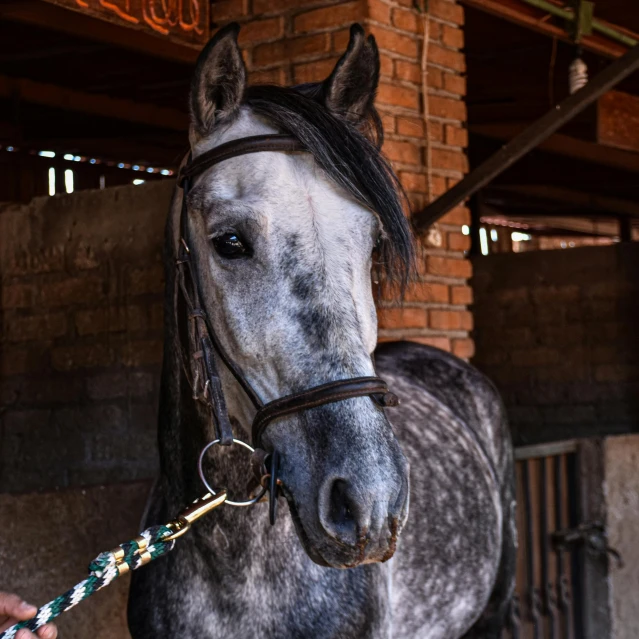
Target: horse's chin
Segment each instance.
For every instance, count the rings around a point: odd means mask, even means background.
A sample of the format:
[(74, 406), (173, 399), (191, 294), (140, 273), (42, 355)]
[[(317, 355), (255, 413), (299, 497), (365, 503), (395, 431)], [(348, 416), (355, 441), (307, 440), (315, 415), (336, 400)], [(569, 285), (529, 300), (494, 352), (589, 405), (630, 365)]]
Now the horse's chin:
[(324, 567), (339, 569), (350, 569), (365, 565), (379, 563), (383, 563), (391, 559), (395, 551), (395, 545), (380, 551), (364, 557), (358, 556), (355, 551), (351, 552), (344, 552), (340, 549), (324, 548), (322, 550), (309, 546), (304, 545), (304, 548), (307, 554), (312, 561), (317, 564)]

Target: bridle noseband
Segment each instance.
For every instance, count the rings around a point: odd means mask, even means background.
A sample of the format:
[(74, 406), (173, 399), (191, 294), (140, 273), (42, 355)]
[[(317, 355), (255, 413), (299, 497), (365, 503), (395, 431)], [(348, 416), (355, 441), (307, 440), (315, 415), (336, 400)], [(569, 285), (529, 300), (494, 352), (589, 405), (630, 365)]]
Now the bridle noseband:
[[(257, 411), (252, 424), (252, 442), (255, 449), (261, 449), (264, 432), (271, 422), (286, 415), (350, 398), (369, 396), (381, 407), (397, 406), (398, 400), (383, 380), (377, 377), (360, 377), (334, 381), (264, 403), (241, 371), (222, 346), (203, 308), (197, 274), (193, 265), (189, 232), (187, 197), (193, 180), (213, 166), (223, 161), (246, 154), (269, 151), (286, 152), (304, 152), (305, 148), (295, 137), (282, 134), (270, 134), (243, 138), (225, 143), (188, 161), (179, 172), (178, 185), (183, 191), (180, 221), (181, 236), (177, 262), (179, 287), (187, 308), (189, 321), (188, 332), (191, 354), (190, 367), (185, 365), (185, 372), (193, 390), (194, 398), (205, 403), (209, 407), (216, 437), (221, 445), (231, 445), (233, 441), (232, 428), (214, 354), (216, 353), (243, 389)], [(275, 487), (275, 455), (273, 455), (271, 485)], [(274, 493), (271, 489), (272, 511)]]

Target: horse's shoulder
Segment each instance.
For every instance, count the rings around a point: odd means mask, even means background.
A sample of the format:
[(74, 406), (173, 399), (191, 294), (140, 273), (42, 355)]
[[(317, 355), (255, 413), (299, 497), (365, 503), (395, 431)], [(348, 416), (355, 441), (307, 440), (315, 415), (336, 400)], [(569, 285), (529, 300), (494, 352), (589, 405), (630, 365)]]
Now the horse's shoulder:
[(378, 374), (399, 391), (401, 401), (411, 406), (418, 411), (432, 414), (433, 407), (438, 406), (468, 427), (487, 443), (497, 440), (504, 444), (509, 441), (507, 421), (503, 402), (493, 383), (482, 373), (470, 364), (443, 350), (414, 342), (402, 341), (381, 344), (375, 355)]
[(437, 395), (437, 389), (447, 389), (456, 393), (471, 393), (475, 398), (479, 396), (491, 401), (499, 397), (498, 393), (491, 381), (472, 365), (444, 350), (431, 346), (409, 341), (399, 341), (395, 342), (386, 342), (379, 345), (375, 353), (376, 365), (382, 377), (384, 373), (408, 378), (415, 384), (426, 386), (428, 390)]

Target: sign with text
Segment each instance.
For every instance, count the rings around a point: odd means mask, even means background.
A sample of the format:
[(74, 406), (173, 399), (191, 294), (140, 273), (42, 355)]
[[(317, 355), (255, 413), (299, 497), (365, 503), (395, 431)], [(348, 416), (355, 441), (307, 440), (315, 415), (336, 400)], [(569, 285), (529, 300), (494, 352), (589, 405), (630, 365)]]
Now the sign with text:
[(209, 40), (209, 10), (210, 0), (44, 0), (50, 3), (84, 13), (90, 16), (121, 25), (142, 30), (180, 43), (199, 48)]

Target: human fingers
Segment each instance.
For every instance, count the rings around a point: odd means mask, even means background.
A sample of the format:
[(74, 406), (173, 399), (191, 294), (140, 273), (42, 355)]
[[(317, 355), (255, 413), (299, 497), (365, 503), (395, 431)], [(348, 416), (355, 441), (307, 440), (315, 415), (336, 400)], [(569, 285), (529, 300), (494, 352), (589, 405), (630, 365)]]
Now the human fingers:
[(53, 624), (46, 624), (40, 628), (37, 632), (37, 636), (41, 639), (56, 639), (58, 634), (56, 626)]

